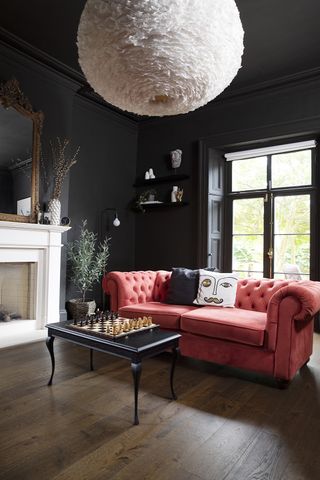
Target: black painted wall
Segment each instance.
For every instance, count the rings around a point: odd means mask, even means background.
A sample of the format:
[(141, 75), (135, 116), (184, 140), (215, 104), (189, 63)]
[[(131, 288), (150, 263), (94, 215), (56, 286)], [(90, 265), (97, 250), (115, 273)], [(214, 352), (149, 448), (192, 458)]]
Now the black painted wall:
[(190, 201), (190, 205), (179, 209), (165, 209), (137, 215), (136, 234), (136, 269), (170, 268), (176, 266), (197, 266), (197, 249), (200, 238), (206, 231), (197, 233), (199, 201), (198, 188), (199, 144), (201, 139), (204, 146), (218, 147), (223, 150), (240, 149), (246, 145), (257, 145), (264, 143), (289, 141), (300, 136), (317, 136), (320, 130), (320, 77), (302, 78), (289, 84), (271, 88), (247, 95), (215, 101), (207, 106), (187, 115), (143, 121), (139, 129), (137, 174), (141, 175), (147, 168), (152, 167), (158, 176), (171, 174), (167, 162), (169, 150), (181, 148), (183, 152), (183, 161), (178, 173), (190, 174), (191, 179), (181, 184), (185, 191), (185, 198)]
[[(68, 240), (72, 240), (79, 234), (79, 226), (83, 219), (87, 219), (89, 229), (97, 232), (101, 242), (106, 236), (111, 237), (108, 270), (132, 270), (134, 266), (134, 215), (128, 206), (134, 194), (133, 186), (136, 170), (136, 158), (138, 129), (135, 123), (81, 97), (76, 95), (74, 99), (72, 139), (74, 143), (80, 145), (79, 161), (73, 168), (70, 178), (69, 193), (69, 214), (73, 227), (68, 236)], [(117, 228), (113, 226), (114, 211), (108, 211), (103, 214), (103, 210), (109, 208), (117, 208), (120, 224)], [(96, 285), (95, 292), (96, 303), (101, 301), (101, 289)], [(68, 288), (68, 299), (75, 294), (74, 289)]]
[[(62, 216), (70, 216), (72, 220), (72, 229), (61, 237), (64, 244), (77, 235), (80, 221), (84, 218), (88, 218), (88, 226), (98, 234), (99, 218), (102, 209), (109, 207), (117, 207), (122, 226), (111, 231), (112, 239), (109, 269), (132, 269), (134, 265), (134, 215), (127, 207), (132, 198), (136, 167), (137, 141), (137, 127), (135, 123), (104, 107), (80, 96), (76, 93), (82, 85), (76, 80), (72, 79), (52, 68), (47, 67), (26, 54), (8, 45), (0, 39), (0, 81), (6, 81), (14, 77), (18, 80), (23, 91), (29, 99), (35, 110), (41, 110), (44, 114), (44, 123), (42, 137), (43, 151), (47, 153), (50, 140), (58, 136), (63, 139), (70, 138), (74, 147), (80, 146), (80, 153), (78, 162), (71, 170), (64, 184), (61, 198), (62, 208)], [(61, 318), (66, 318), (65, 303), (75, 292), (70, 288), (67, 292), (66, 249), (62, 248), (60, 303)], [(40, 194), (41, 203), (47, 203), (49, 196), (43, 184)], [(50, 174), (50, 160), (44, 155), (45, 170)], [(101, 292), (98, 287), (95, 292), (97, 302), (101, 301)]]
[[(62, 195), (62, 215), (69, 215), (72, 220), (72, 229), (68, 235), (69, 240), (75, 238), (77, 226), (82, 218), (87, 218), (91, 228), (98, 233), (100, 216), (102, 209), (116, 207), (122, 224), (118, 229), (112, 227), (112, 217), (109, 223), (112, 237), (111, 254), (108, 269), (168, 269), (175, 266), (197, 267), (198, 225), (199, 196), (198, 191), (199, 143), (228, 150), (246, 145), (295, 139), (300, 136), (316, 136), (320, 129), (320, 80), (317, 73), (294, 77), (289, 84), (270, 87), (254, 93), (217, 100), (205, 107), (187, 115), (157, 119), (141, 119), (139, 124), (77, 93), (82, 84), (77, 79), (69, 77), (37, 61), (0, 41), (0, 79), (4, 81), (16, 77), (35, 108), (44, 112), (43, 142), (47, 145), (49, 140), (57, 136), (71, 138), (73, 145), (81, 147), (78, 164), (72, 168), (69, 179), (65, 182)], [(178, 184), (184, 188), (184, 200), (191, 202), (188, 206), (174, 209), (161, 209), (143, 214), (134, 213), (128, 208), (134, 194), (132, 185), (136, 176), (142, 176), (145, 170), (152, 167), (157, 177), (172, 173), (169, 160), (169, 151), (180, 147), (183, 152), (182, 164), (177, 173), (189, 174), (190, 178)], [(65, 300), (75, 293), (69, 288), (66, 295), (66, 262), (64, 248), (61, 278), (61, 310), (65, 305)], [(168, 198), (174, 182), (158, 187), (159, 195)], [(42, 190), (42, 200), (47, 202), (48, 198)], [(98, 288), (96, 293), (98, 302), (101, 294)], [(68, 240), (64, 233), (63, 243)]]

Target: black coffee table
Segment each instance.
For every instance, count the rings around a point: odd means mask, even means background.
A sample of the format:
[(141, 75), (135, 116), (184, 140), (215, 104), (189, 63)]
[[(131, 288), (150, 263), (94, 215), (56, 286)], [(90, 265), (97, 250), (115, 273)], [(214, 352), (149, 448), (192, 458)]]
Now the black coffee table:
[(68, 321), (45, 325), (48, 329), (48, 336), (46, 344), (50, 354), (52, 365), (52, 372), (48, 384), (51, 386), (55, 368), (55, 362), (53, 344), (55, 337), (60, 337), (90, 349), (90, 367), (93, 371), (93, 350), (104, 352), (113, 355), (130, 360), (134, 383), (134, 425), (139, 424), (138, 409), (138, 400), (139, 382), (141, 374), (141, 365), (142, 359), (154, 356), (168, 349), (172, 349), (172, 360), (170, 376), (170, 387), (173, 400), (177, 398), (174, 391), (173, 384), (173, 380), (175, 365), (179, 348), (179, 344), (180, 334), (173, 332), (162, 330), (158, 327), (153, 328), (153, 329), (135, 333), (117, 338), (105, 338), (99, 337), (87, 331), (80, 331), (72, 329), (72, 322)]

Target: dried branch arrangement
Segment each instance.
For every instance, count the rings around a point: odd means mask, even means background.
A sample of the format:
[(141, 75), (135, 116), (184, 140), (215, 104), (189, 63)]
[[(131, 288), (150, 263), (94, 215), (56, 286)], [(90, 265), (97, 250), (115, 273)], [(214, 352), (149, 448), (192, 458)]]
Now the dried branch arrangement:
[(62, 141), (58, 136), (55, 142), (50, 141), (50, 145), (52, 158), (53, 176), (53, 193), (52, 198), (59, 199), (61, 194), (62, 184), (70, 169), (77, 161), (77, 157), (80, 149), (80, 147), (78, 147), (74, 154), (69, 155), (67, 150), (70, 143), (70, 139), (65, 139)]

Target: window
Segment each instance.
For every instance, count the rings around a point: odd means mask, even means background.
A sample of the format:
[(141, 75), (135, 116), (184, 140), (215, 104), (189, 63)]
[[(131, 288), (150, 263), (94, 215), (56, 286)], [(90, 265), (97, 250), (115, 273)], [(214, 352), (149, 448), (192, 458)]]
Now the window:
[(251, 276), (257, 278), (261, 277), (297, 279), (306, 279), (310, 278), (311, 252), (311, 232), (313, 228), (311, 205), (315, 190), (313, 183), (314, 142), (282, 146), (265, 149), (232, 153), (227, 160), (231, 160), (227, 165), (228, 183), (230, 187), (227, 193), (227, 214), (230, 232), (229, 249), (232, 258), (231, 267), (241, 278)]

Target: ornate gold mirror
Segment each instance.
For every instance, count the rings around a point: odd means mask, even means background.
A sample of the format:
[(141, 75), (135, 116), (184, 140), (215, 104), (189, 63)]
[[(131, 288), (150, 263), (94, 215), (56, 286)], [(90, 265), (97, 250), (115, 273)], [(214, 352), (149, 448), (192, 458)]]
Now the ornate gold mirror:
[(37, 217), (36, 213), (39, 203), (39, 173), (40, 151), (40, 139), (43, 117), (42, 112), (35, 112), (30, 103), (21, 90), (17, 80), (13, 79), (0, 85), (0, 220), (23, 222), (35, 222)]

